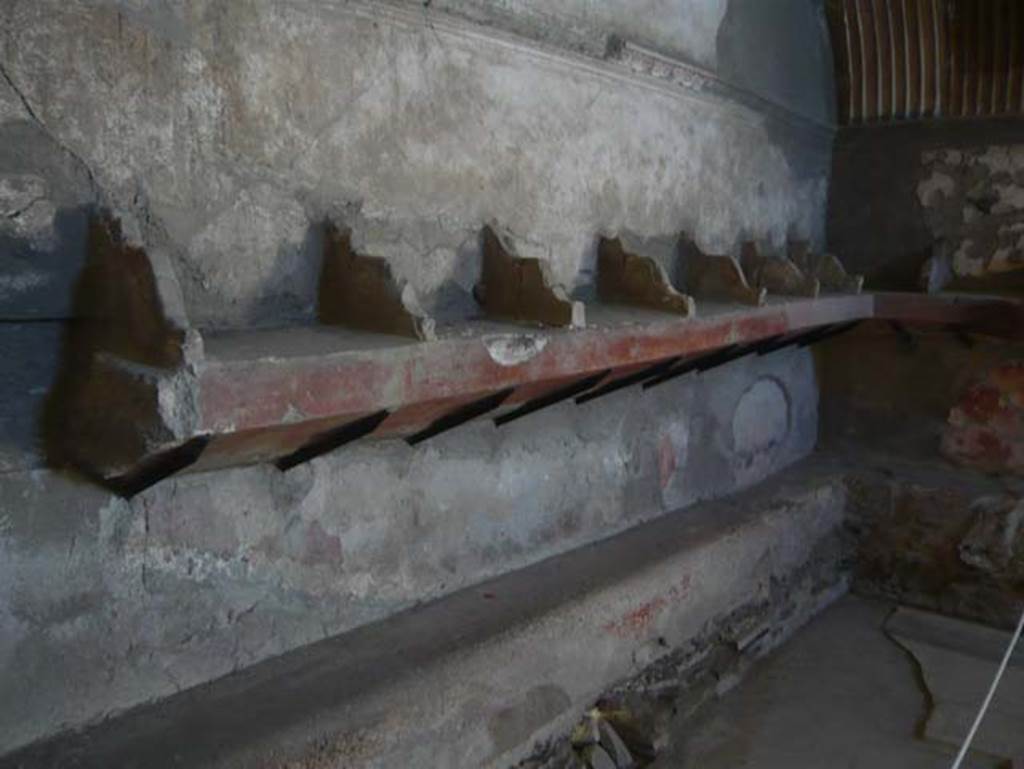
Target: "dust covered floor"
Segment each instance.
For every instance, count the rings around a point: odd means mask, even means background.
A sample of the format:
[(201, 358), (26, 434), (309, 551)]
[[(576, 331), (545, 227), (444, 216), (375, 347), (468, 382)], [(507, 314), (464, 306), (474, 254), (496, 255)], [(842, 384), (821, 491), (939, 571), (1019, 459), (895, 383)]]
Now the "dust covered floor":
[[(933, 769), (951, 765), (955, 750), (915, 738), (928, 711), (928, 695), (912, 657), (886, 636), (883, 626), (894, 606), (849, 595), (822, 614), (775, 653), (755, 666), (736, 688), (705, 709), (699, 718), (673, 726), (672, 747), (651, 766), (661, 769), (737, 769), (744, 766), (756, 769)], [(995, 766), (980, 757), (967, 765), (974, 767)]]

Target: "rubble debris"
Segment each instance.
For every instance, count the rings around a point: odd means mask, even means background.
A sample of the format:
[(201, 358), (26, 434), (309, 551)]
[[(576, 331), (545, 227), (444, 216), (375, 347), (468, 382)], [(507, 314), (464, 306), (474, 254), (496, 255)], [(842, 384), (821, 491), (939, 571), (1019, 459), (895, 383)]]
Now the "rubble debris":
[[(679, 648), (669, 651), (639, 671), (636, 676), (601, 696), (570, 732), (538, 745), (531, 756), (519, 764), (517, 769), (595, 769), (609, 765), (615, 769), (646, 769), (669, 750), (671, 736), (685, 731), (680, 726), (696, 716), (706, 706), (735, 685), (755, 661), (779, 645), (810, 616), (796, 608), (825, 600), (835, 582), (838, 559), (833, 555), (814, 559), (790, 580), (770, 585), (768, 598), (746, 605), (726, 616), (710, 621), (703, 631)], [(838, 540), (828, 547), (846, 547)]]

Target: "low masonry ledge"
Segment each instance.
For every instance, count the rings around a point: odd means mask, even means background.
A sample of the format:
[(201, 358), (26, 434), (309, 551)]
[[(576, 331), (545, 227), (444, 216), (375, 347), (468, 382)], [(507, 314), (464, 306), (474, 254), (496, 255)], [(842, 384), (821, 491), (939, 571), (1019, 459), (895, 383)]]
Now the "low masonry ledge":
[[(0, 757), (0, 769), (32, 766), (123, 769), (347, 766), (504, 768), (515, 764), (535, 743), (567, 728), (603, 691), (689, 642), (699, 649), (721, 638), (746, 646), (756, 655), (769, 651), (846, 589), (847, 577), (835, 548), (844, 516), (845, 490), (841, 474), (806, 461), (747, 491), (665, 515), (606, 539), (257, 664), (217, 680), (131, 710), (86, 729), (62, 734)], [(794, 527), (807, 534), (796, 540), (788, 534)], [(729, 617), (743, 617), (740, 625), (730, 625)]]

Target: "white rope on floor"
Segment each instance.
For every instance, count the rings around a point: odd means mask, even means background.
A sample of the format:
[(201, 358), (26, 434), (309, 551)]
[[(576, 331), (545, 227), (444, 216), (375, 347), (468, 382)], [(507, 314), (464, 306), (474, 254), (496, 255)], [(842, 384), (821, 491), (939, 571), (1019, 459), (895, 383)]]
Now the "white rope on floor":
[(959, 769), (966, 755), (978, 729), (988, 709), (1014, 650), (1024, 630), (1024, 612), (1022, 612), (1020, 619), (999, 667), (972, 725), (951, 768), (952, 769)]

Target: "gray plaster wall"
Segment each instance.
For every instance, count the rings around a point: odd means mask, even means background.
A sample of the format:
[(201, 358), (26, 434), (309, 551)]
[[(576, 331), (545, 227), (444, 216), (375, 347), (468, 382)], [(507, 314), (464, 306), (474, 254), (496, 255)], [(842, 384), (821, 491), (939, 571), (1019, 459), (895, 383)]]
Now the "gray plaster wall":
[(206, 681), (304, 644), (343, 632), (399, 610), (611, 534), (680, 507), (754, 484), (813, 450), (817, 431), (817, 391), (811, 353), (795, 349), (765, 357), (749, 356), (702, 376), (676, 381), (645, 392), (624, 391), (580, 407), (563, 405), (497, 429), (490, 421), (471, 425), (414, 448), (398, 441), (367, 444), (329, 455), (284, 474), (268, 466), (175, 477), (126, 502), (46, 470), (0, 475), (0, 703), (0, 753), (33, 740)]
[(681, 57), (694, 64), (713, 70), (717, 62), (716, 35), (730, 4), (728, 0), (634, 0), (630, 2), (601, 2), (597, 0), (564, 0), (554, 3), (537, 0), (431, 0), (427, 6), (553, 44), (596, 55), (604, 55), (612, 36)]
[[(0, 472), (39, 466), (38, 410), (57, 364), (62, 321), (74, 315), (72, 289), (84, 258), (86, 212), (96, 204), (110, 207), (140, 245), (172, 254), (191, 320), (198, 326), (239, 327), (307, 322), (312, 316), (320, 252), (316, 225), (327, 215), (354, 227), (357, 246), (387, 258), (429, 311), (452, 320), (477, 312), (469, 293), (479, 274), (478, 229), (488, 219), (501, 223), (521, 253), (549, 259), (556, 277), (587, 297), (593, 276), (597, 234), (629, 233), (671, 268), (677, 232), (688, 228), (708, 250), (730, 250), (745, 236), (780, 246), (788, 232), (822, 241), (831, 138), (796, 118), (785, 121), (706, 93), (628, 71), (602, 58), (609, 35), (639, 41), (712, 69), (786, 107), (788, 91), (820, 101), (820, 82), (829, 78), (818, 4), (789, 0), (695, 3), (691, 0), (559, 4), (560, 24), (538, 24), (535, 2), (283, 2), (111, 2), (9, 0), (0, 7), (0, 284), (0, 354), (22, 364), (0, 371)], [(601, 44), (595, 50), (573, 43), (576, 28)], [(820, 119), (827, 104), (798, 110)], [(788, 24), (807, 34), (797, 47)]]
[[(755, 482), (810, 451), (816, 434), (816, 382), (808, 357), (795, 351), (736, 362), (705, 378), (610, 396), (585, 408), (563, 407), (497, 430), (485, 422), (413, 449), (397, 443), (368, 444), (281, 475), (269, 466), (190, 476), (160, 484), (129, 503), (45, 468), (37, 443), (39, 408), (53, 377), (83, 255), (86, 211), (101, 204), (122, 218), (131, 240), (172, 254), (192, 324), (218, 329), (309, 322), (320, 260), (315, 225), (328, 215), (352, 227), (358, 247), (386, 258), (432, 313), (451, 320), (476, 312), (469, 291), (478, 275), (477, 232), (486, 220), (502, 224), (521, 253), (548, 259), (556, 278), (583, 293), (592, 282), (597, 234), (627, 231), (668, 262), (676, 233), (685, 227), (707, 250), (731, 250), (745, 236), (780, 245), (792, 232), (822, 242), (831, 136), (815, 127), (822, 114), (785, 96), (787, 87), (814, 102), (816, 92), (797, 83), (827, 78), (815, 53), (800, 61), (782, 24), (757, 32), (764, 11), (745, 3), (566, 3), (567, 25), (541, 36), (530, 14), (546, 10), (538, 3), (470, 4), (317, 0), (178, 0), (6, 0), (0, 9), (0, 428), (0, 751), (168, 693), (628, 527), (636, 522)], [(786, 117), (622, 67), (603, 56), (612, 35), (698, 63), (796, 113)], [(779, 8), (813, 26), (819, 7), (780, 0)], [(791, 64), (757, 74), (772, 49)], [(492, 20), (504, 8), (513, 24)]]
[[(547, 46), (413, 3), (317, 2), (113, 2), (13, 0), (4, 6), (2, 143), (19, 138), (3, 169), (0, 196), (12, 201), (37, 200), (19, 234), (25, 252), (17, 262), (4, 257), (5, 301), (25, 312), (57, 301), (31, 298), (60, 288), (51, 243), (44, 242), (46, 214), (101, 200), (124, 218), (133, 238), (174, 254), (192, 322), (200, 326), (272, 325), (311, 318), (319, 263), (314, 225), (328, 215), (354, 226), (357, 245), (389, 259), (399, 276), (410, 281), (428, 310), (458, 314), (473, 311), (469, 292), (479, 270), (476, 236), (482, 223), (493, 219), (509, 230), (521, 253), (548, 259), (558, 280), (572, 287), (592, 283), (596, 235), (625, 229), (644, 236), (668, 236), (687, 228), (709, 250), (729, 250), (745, 235), (781, 244), (790, 229), (820, 241), (829, 162), (829, 139), (747, 109), (574, 52), (560, 39)], [(726, 70), (786, 102), (786, 91), (815, 91), (803, 73), (827, 74), (819, 35), (804, 61), (794, 62), (791, 34), (777, 21), (762, 35), (755, 16), (736, 0), (727, 8), (678, 1), (665, 23), (653, 24), (660, 7), (639, 14), (627, 3), (611, 3), (591, 20), (616, 31), (627, 14), (674, 37), (686, 31), (709, 47), (714, 27), (728, 50)], [(56, 153), (74, 170), (74, 185), (48, 169)], [(75, 249), (60, 249), (74, 275)], [(785, 3), (785, 17), (798, 16), (796, 3)], [(766, 70), (765, 60), (784, 62)]]
[(731, 0), (716, 34), (717, 72), (725, 80), (813, 120), (832, 125), (837, 118), (832, 55), (823, 0)]
[(726, 81), (816, 121), (831, 123), (835, 118), (831, 52), (821, 0), (563, 0), (555, 4), (544, 0), (430, 0), (426, 5), (539, 40), (599, 56), (606, 55), (617, 42), (626, 41), (673, 56), (718, 74)]

